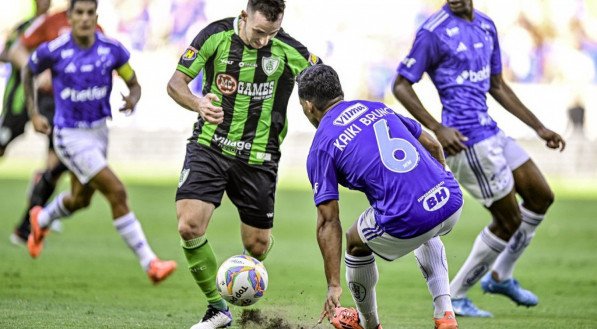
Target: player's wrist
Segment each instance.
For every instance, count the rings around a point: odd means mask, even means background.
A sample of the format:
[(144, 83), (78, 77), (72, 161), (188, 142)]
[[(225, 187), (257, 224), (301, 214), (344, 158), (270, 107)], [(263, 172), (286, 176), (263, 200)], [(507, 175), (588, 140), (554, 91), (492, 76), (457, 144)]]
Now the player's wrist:
[(429, 129), (435, 133), (436, 133), (441, 129), (444, 127), (441, 123), (436, 123), (431, 125), (430, 124)]

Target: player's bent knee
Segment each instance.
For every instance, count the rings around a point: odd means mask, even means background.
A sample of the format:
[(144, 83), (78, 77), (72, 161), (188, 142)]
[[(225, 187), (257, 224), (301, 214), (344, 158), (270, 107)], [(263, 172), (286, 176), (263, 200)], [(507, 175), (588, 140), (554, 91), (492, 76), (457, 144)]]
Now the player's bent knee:
[(180, 217), (178, 224), (178, 231), (180, 236), (185, 240), (189, 240), (194, 239), (198, 237), (204, 236), (206, 234), (206, 230), (201, 228), (199, 225), (194, 224), (194, 221), (188, 220), (184, 220), (184, 217)]
[(529, 210), (540, 214), (544, 214), (553, 203), (555, 200), (555, 195), (551, 189), (547, 189), (547, 190), (540, 193), (536, 193), (533, 197), (524, 199), (523, 206)]
[(264, 258), (267, 254), (269, 247), (269, 240), (265, 240), (256, 238), (243, 244), (247, 252), (252, 256), (258, 259), (260, 259)]

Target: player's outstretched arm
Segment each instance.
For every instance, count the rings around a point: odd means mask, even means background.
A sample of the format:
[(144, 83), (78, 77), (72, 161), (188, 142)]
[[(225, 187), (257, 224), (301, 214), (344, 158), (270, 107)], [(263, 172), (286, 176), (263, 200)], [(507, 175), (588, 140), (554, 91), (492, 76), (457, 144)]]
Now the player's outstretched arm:
[(123, 106), (118, 111), (123, 112), (129, 114), (133, 112), (141, 96), (141, 87), (137, 79), (135, 71), (132, 68), (129, 63), (125, 63), (124, 65), (117, 69), (119, 75), (125, 82), (129, 90), (128, 96), (121, 95), (124, 102)]
[(317, 207), (318, 218), (317, 221), (317, 239), (322, 255), (324, 262), (324, 268), (327, 281), (328, 289), (326, 300), (324, 304), (324, 312), (327, 312), (328, 316), (333, 315), (333, 311), (335, 307), (340, 306), (340, 298), (342, 291), (340, 280), (340, 271), (342, 240), (342, 229), (339, 217), (339, 205), (337, 200), (332, 200), (321, 203)]
[(501, 72), (500, 74), (491, 75), (491, 86), (489, 92), (494, 99), (509, 112), (511, 113), (534, 130), (542, 139), (546, 141), (546, 146), (553, 149), (560, 149), (560, 152), (564, 150), (566, 144), (563, 138), (558, 134), (545, 127), (539, 119), (526, 107), (509, 86), (503, 79)]
[(395, 80), (392, 89), (395, 96), (400, 102), (415, 118), (418, 121), (427, 128), (434, 132), (437, 138), (442, 146), (448, 154), (453, 155), (465, 149), (466, 145), (462, 143), (468, 139), (456, 129), (444, 126), (433, 117), (425, 108), (412, 87), (412, 82), (400, 75), (398, 75)]
[(30, 54), (27, 48), (17, 39), (12, 45), (8, 51), (7, 56), (10, 61), (14, 67), (20, 68), (24, 67), (27, 63)]
[(28, 65), (24, 65), (21, 71), (21, 76), (26, 102), (27, 110), (31, 121), (35, 131), (49, 135), (51, 132), (51, 128), (48, 119), (44, 116), (40, 114), (37, 105), (36, 94), (38, 94), (34, 92), (34, 75)]

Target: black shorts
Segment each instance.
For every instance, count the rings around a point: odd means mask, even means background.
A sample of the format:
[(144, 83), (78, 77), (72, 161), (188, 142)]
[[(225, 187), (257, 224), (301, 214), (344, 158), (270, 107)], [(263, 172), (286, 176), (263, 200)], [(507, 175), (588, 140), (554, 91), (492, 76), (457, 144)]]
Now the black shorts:
[(5, 149), (8, 145), (12, 141), (19, 136), (24, 133), (26, 123), (29, 120), (26, 108), (17, 109), (7, 106), (7, 104), (4, 104), (4, 108), (1, 116), (0, 117), (0, 148)]
[(186, 156), (176, 195), (176, 200), (193, 199), (211, 203), (219, 207), (224, 191), (237, 208), (242, 222), (255, 228), (268, 229), (273, 227), (275, 193), (277, 177), (277, 167), (269, 166), (260, 166), (250, 165), (234, 158), (228, 157), (192, 141), (187, 144)]
[[(0, 119), (0, 147), (5, 148), (17, 137), (24, 133), (26, 123), (30, 120), (26, 108), (18, 109), (12, 108), (5, 103), (1, 118)], [(52, 94), (44, 93), (38, 93), (38, 107), (40, 114), (44, 115), (52, 125), (55, 111), (55, 106)], [(53, 149), (53, 132), (49, 137), (48, 149)]]

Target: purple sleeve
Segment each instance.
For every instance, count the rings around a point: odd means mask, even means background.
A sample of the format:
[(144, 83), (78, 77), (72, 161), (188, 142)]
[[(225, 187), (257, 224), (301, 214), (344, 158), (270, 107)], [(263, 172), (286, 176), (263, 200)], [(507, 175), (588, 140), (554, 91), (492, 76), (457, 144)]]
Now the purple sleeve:
[(417, 139), (419, 138), (422, 132), (422, 126), (416, 121), (410, 118), (405, 117), (399, 114), (396, 114), (411, 134)]
[(414, 43), (407, 57), (402, 61), (397, 70), (399, 74), (407, 79), (412, 83), (416, 83), (420, 80), (427, 69), (435, 64), (439, 54), (439, 48), (437, 44), (437, 37), (431, 32), (422, 28), (417, 33)]
[(333, 200), (339, 200), (338, 186), (335, 168), (332, 156), (327, 152), (321, 149), (311, 150), (307, 160), (307, 170), (310, 182), (313, 189), (315, 205), (318, 205), (326, 201)]
[(495, 26), (492, 21), (493, 31), (494, 32), (493, 39), (494, 46), (493, 48), (493, 52), (491, 58), (491, 75), (500, 74), (502, 71), (501, 52), (497, 30)]
[(48, 43), (43, 43), (32, 53), (27, 64), (29, 68), (34, 74), (38, 74), (51, 67), (53, 62), (51, 54), (48, 47)]
[(118, 43), (118, 47), (114, 47), (116, 48), (115, 55), (115, 69), (120, 68), (120, 67), (128, 62), (130, 58), (130, 54), (128, 50), (122, 45)]

